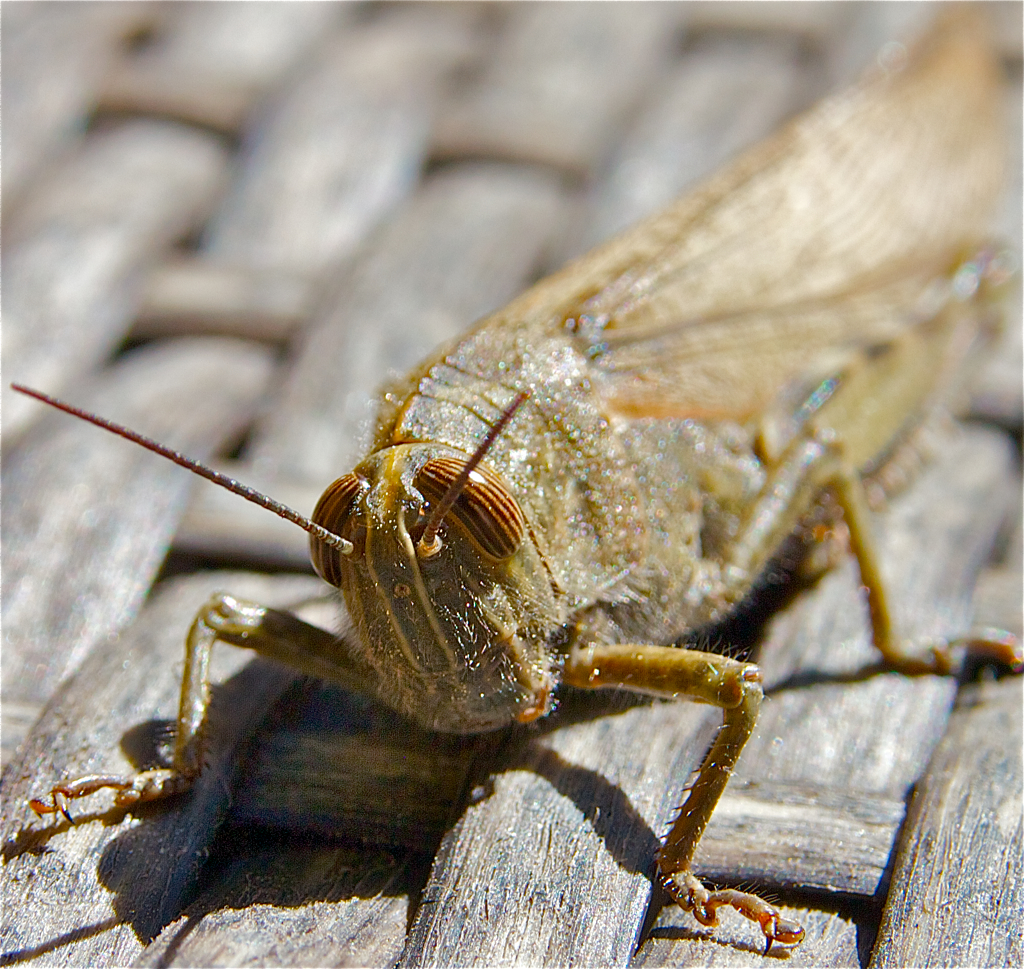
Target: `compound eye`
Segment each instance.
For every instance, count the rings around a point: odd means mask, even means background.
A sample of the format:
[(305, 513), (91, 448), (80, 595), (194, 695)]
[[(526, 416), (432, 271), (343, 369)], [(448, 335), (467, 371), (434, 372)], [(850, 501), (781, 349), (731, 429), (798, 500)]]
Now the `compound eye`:
[[(522, 543), (526, 528), (525, 518), (518, 503), (496, 474), (482, 465), (473, 470), (445, 519), (457, 522), (484, 554), (495, 559), (505, 559), (513, 555)], [(455, 457), (440, 457), (429, 460), (418, 473), (415, 484), (429, 505), (436, 505), (445, 496), (466, 463)]]
[(345, 556), (337, 549), (325, 544), (312, 535), (310, 539), (310, 551), (312, 563), (317, 573), (330, 584), (340, 588), (341, 559), (361, 556), (364, 550), (365, 528), (352, 525), (351, 514), (356, 500), (366, 486), (366, 482), (352, 473), (347, 473), (336, 480), (326, 489), (316, 505), (311, 520), (324, 528), (353, 542), (355, 548), (351, 555)]

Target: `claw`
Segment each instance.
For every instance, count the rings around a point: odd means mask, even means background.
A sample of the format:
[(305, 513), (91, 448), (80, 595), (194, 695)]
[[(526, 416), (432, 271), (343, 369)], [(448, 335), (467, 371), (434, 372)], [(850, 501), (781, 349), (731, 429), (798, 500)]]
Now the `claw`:
[(662, 877), (662, 883), (669, 895), (685, 910), (691, 912), (702, 925), (713, 926), (717, 923), (717, 908), (730, 907), (745, 917), (758, 923), (765, 936), (765, 955), (769, 952), (774, 941), (786, 945), (796, 945), (804, 939), (804, 929), (796, 922), (785, 918), (771, 905), (756, 895), (731, 889), (710, 891), (694, 876), (688, 871)]
[(114, 791), (114, 806), (121, 808), (130, 807), (140, 802), (155, 800), (185, 791), (191, 785), (194, 775), (169, 769), (156, 769), (141, 773), (133, 777), (122, 777), (105, 775), (88, 775), (52, 788), (47, 799), (33, 798), (29, 800), (29, 805), (39, 818), (46, 814), (62, 814), (71, 824), (75, 823), (68, 809), (68, 801), (89, 796), (101, 790), (109, 789)]

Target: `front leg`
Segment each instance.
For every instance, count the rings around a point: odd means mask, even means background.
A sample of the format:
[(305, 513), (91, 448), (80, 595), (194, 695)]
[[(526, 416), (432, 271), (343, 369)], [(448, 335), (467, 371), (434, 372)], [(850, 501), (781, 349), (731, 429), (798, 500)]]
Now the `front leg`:
[(107, 789), (115, 791), (114, 804), (121, 807), (164, 798), (187, 791), (203, 769), (203, 742), (208, 723), (210, 703), (209, 664), (214, 642), (219, 640), (250, 649), (306, 672), (339, 681), (347, 687), (366, 690), (367, 684), (361, 673), (346, 662), (344, 644), (337, 636), (302, 621), (288, 612), (271, 609), (221, 593), (214, 595), (198, 613), (187, 635), (174, 750), (170, 767), (147, 770), (133, 776), (87, 775), (54, 787), (45, 798), (32, 798), (29, 804), (38, 815), (61, 813), (71, 822), (67, 802)]
[(579, 688), (618, 687), (669, 698), (685, 697), (720, 707), (724, 712), (724, 723), (656, 859), (663, 887), (684, 910), (691, 911), (702, 924), (715, 925), (718, 907), (731, 907), (759, 924), (766, 937), (766, 952), (774, 940), (792, 945), (803, 940), (802, 926), (782, 918), (778, 911), (758, 896), (733, 890), (708, 891), (692, 871), (693, 855), (743, 748), (753, 730), (763, 694), (759, 667), (715, 654), (681, 648), (647, 645), (592, 645), (573, 648), (565, 668), (564, 682)]

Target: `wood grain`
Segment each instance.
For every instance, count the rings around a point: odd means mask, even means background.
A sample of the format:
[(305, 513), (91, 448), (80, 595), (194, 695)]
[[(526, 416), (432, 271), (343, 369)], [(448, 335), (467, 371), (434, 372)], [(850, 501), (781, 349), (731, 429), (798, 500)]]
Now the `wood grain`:
[[(25, 735), (7, 717), (8, 702), (17, 708), (23, 722), (33, 719), (61, 680), (80, 665), (93, 648), (124, 630), (134, 617), (158, 571), (194, 484), (191, 476), (139, 448), (65, 415), (51, 412), (5, 457), (3, 471), (3, 627), (4, 761)], [(249, 422), (271, 375), (271, 356), (264, 348), (236, 341), (221, 340), (150, 347), (127, 355), (96, 382), (74, 394), (76, 402), (135, 426), (173, 445), (203, 456), (237, 437)]]
[(229, 800), (239, 745), (249, 737), (275, 698), (296, 678), (292, 672), (264, 661), (253, 664), (242, 650), (216, 650), (214, 720), (206, 753), (206, 769), (192, 791), (172, 802), (131, 813), (110, 809), (110, 796), (73, 806), (78, 822), (71, 826), (58, 814), (53, 822), (36, 820), (26, 801), (64, 778), (90, 773), (127, 775), (166, 756), (167, 726), (176, 718), (184, 634), (196, 610), (216, 589), (229, 587), (242, 594), (281, 604), (298, 602), (319, 590), (319, 580), (304, 577), (283, 579), (217, 573), (179, 581), (156, 597), (129, 631), (100, 642), (56, 694), (14, 762), (5, 770), (2, 792), (4, 862), (0, 872), (4, 917), (0, 935), (4, 962), (21, 962), (38, 957), (51, 965), (128, 964), (140, 955), (145, 944), (178, 915), (196, 879)]
[(467, 324), (516, 294), (542, 259), (563, 214), (560, 185), (550, 174), (529, 172), (498, 165), (454, 166), (427, 180), (405, 208), (370, 241), (348, 273), (340, 278), (321, 312), (307, 330), (299, 356), (275, 408), (255, 435), (251, 456), (257, 464), (295, 478), (315, 481), (323, 488), (359, 458), (362, 437), (382, 381), (415, 365), (430, 349), (462, 332)]
[(910, 802), (905, 834), (894, 862), (893, 880), (870, 965), (874, 967), (950, 965), (1014, 966), (1024, 958), (1024, 863), (1022, 859), (1022, 745), (1022, 682), (1017, 678), (968, 686), (961, 691), (948, 728)]
[[(6, 372), (20, 381), (53, 394), (108, 357), (127, 332), (138, 293), (140, 276), (159, 250), (175, 242), (204, 216), (225, 175), (226, 154), (210, 135), (157, 121), (137, 120), (87, 138), (68, 161), (32, 191), (5, 226), (4, 363)], [(2, 387), (5, 446), (10, 446), (38, 415), (41, 406)]]
[(326, 31), (347, 15), (345, 6), (268, 3), (249, 11), (221, 4), (173, 6), (160, 10), (159, 43), (145, 44), (131, 56), (120, 58), (106, 75), (97, 96), (101, 110), (165, 116), (235, 134), (261, 95), (274, 84), (280, 83)]
[(584, 177), (599, 164), (612, 130), (647, 92), (671, 56), (673, 42), (685, 19), (685, 6), (641, 2), (627, 7), (615, 4), (589, 8), (575, 4), (546, 7), (511, 5), (502, 10), (507, 22), (477, 79), (449, 101), (437, 120), (432, 136), (432, 153), (436, 158), (484, 157), (547, 165)]
[(156, 9), (153, 5), (130, 3), (20, 5), (5, 10), (1, 52), (5, 63), (4, 102), (3, 206), (5, 219), (16, 208), (24, 192), (70, 153), (79, 139), (106, 73), (117, 59), (123, 38), (154, 23)]
[[(702, 172), (786, 106), (853, 79), (901, 23), (930, 17), (929, 4), (532, 5), (371, 5), (262, 11), (281, 31), (253, 47), (240, 10), (98, 4), (4, 6), (5, 375), (14, 379), (20, 310), (49, 313), (92, 347), (67, 372), (84, 394), (121, 371), (109, 358), (147, 299), (149, 320), (132, 337), (165, 342), (191, 325), (275, 343), (275, 390), (233, 468), (303, 510), (358, 451), (362, 405), (382, 379), (509, 297), (583, 239), (608, 203), (623, 221), (643, 215), (615, 172), (626, 160), (665, 192), (689, 162), (671, 140), (683, 131)], [(0, 964), (287, 965), (549, 964), (752, 965), (763, 957), (759, 930), (727, 912), (712, 931), (650, 894), (652, 853), (719, 718), (694, 706), (567, 695), (549, 722), (452, 748), (423, 739), (354, 696), (304, 683), (232, 649), (215, 651), (219, 689), (211, 769), (191, 795), (131, 814), (107, 811), (102, 798), (72, 806), (80, 824), (36, 822), (23, 799), (80, 770), (132, 770), (140, 758), (160, 756), (176, 704), (184, 629), (214, 586), (282, 605), (317, 593), (313, 579), (222, 574), (151, 586), (181, 495), (110, 451), (57, 436), (55, 491), (38, 496), (68, 512), (39, 533), (14, 507), (15, 424), (4, 392), (4, 636), (19, 555), (57, 563), (35, 601), (58, 634), (37, 636), (31, 670), (56, 668), (73, 656), (77, 672), (20, 701), (9, 643), (3, 645), (4, 735), (30, 734), (3, 776)], [(757, 730), (701, 847), (701, 870), (732, 884), (763, 884), (808, 931), (802, 946), (768, 957), (800, 965), (1014, 964), (1020, 960), (1020, 682), (965, 688), (931, 677), (909, 681), (875, 670), (855, 571), (848, 563), (796, 597), (762, 632), (760, 658), (771, 685)], [(918, 638), (959, 630), (970, 623), (969, 591), (1006, 503), (1020, 503), (1005, 439), (975, 432), (940, 447), (938, 461), (877, 521), (904, 628)], [(194, 506), (219, 519), (212, 539), (198, 514), (179, 538), (169, 571), (244, 560), (305, 569), (304, 535), (275, 539), (273, 527), (206, 500)], [(227, 420), (202, 351), (167, 372), (199, 417), (157, 403), (155, 416), (181, 426), (183, 446), (203, 452), (251, 427), (252, 400)], [(974, 390), (974, 411), (1018, 435), (1021, 421), (1019, 339)], [(152, 180), (124, 178), (132, 159), (102, 146), (150, 125), (174, 134)], [(1020, 524), (1000, 578), (982, 580), (978, 617), (1019, 616)], [(1019, 31), (1003, 26), (1000, 39), (1019, 131)], [(1000, 234), (1020, 241), (1019, 149)], [(50, 255), (19, 282), (13, 273), (26, 246)], [(162, 310), (145, 281), (170, 279), (178, 289)], [(124, 505), (124, 530), (107, 531), (103, 501)], [(672, 79), (689, 71), (708, 86), (698, 99)], [(46, 250), (47, 226), (64, 226), (68, 247)], [(91, 204), (81, 186), (107, 184), (106, 206)], [(216, 199), (228, 157), (232, 181), (223, 206)], [(15, 43), (17, 23), (37, 28), (33, 43)], [(1019, 22), (1020, 3), (997, 10), (1005, 23)], [(752, 78), (744, 49), (770, 72)], [(126, 204), (149, 191), (155, 210)], [(462, 198), (450, 211), (429, 200)], [(150, 118), (125, 123), (121, 108)]]

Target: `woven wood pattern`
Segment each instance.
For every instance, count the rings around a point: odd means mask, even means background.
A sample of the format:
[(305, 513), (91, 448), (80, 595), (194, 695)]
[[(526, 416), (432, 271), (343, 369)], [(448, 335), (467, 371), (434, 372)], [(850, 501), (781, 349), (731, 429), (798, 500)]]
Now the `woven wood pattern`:
[[(935, 12), (930, 4), (760, 3), (37, 3), (3, 5), (3, 847), (0, 963), (52, 965), (750, 965), (763, 958), (760, 931), (728, 914), (712, 933), (652, 890), (654, 850), (721, 717), (699, 706), (567, 698), (555, 716), (533, 728), (459, 741), (419, 733), (383, 709), (226, 646), (215, 654), (215, 720), (202, 779), (188, 796), (131, 813), (75, 806), (78, 823), (36, 821), (26, 801), (67, 775), (131, 772), (160, 753), (177, 706), (184, 634), (198, 607), (219, 588), (333, 625), (302, 532), (138, 449), (8, 391), (11, 379), (57, 394), (184, 450), (303, 511), (361, 455), (378, 386), (572, 256), (663, 205), (806, 105), (853, 80), (887, 42), (912, 36)], [(765, 627), (759, 649), (769, 701), (696, 857), (708, 879), (764, 887), (808, 933), (787, 958), (794, 965), (1020, 965), (1022, 951), (1021, 683), (858, 675), (874, 659), (854, 565), (848, 561), (796, 598)], [(1013, 305), (1002, 345), (971, 391), (972, 427), (947, 432), (912, 485), (878, 518), (884, 561), (906, 629), (922, 639), (985, 623), (1021, 632), (1021, 319)], [(986, 3), (1005, 70), (1014, 167), (995, 231), (1021, 252), (1021, 3)]]

